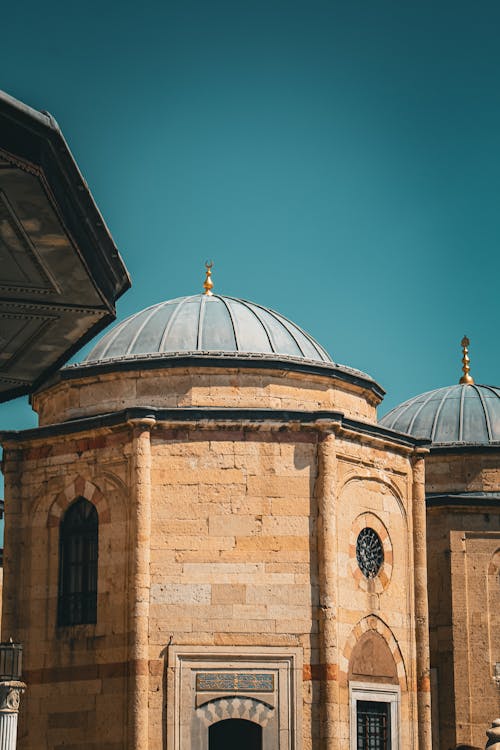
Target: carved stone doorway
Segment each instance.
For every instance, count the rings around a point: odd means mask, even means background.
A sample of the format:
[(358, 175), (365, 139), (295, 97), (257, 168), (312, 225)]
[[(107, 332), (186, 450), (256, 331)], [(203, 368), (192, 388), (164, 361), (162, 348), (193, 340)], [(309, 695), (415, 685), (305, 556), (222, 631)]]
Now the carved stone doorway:
[(302, 648), (254, 646), (195, 647), (184, 645), (171, 645), (168, 651), (167, 736), (167, 750), (297, 750), (301, 747), (302, 669)]
[(209, 728), (209, 750), (238, 750), (262, 750), (262, 727), (255, 723), (247, 720), (239, 719), (227, 719), (212, 724)]

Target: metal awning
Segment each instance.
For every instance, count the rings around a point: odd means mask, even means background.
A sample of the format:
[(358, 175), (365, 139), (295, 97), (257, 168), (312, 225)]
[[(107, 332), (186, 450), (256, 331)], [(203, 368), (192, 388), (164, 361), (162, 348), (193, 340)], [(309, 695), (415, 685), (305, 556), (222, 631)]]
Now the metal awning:
[(33, 390), (116, 317), (114, 301), (130, 287), (129, 275), (102, 217), (56, 122), (49, 114), (38, 112), (0, 91), (0, 403)]

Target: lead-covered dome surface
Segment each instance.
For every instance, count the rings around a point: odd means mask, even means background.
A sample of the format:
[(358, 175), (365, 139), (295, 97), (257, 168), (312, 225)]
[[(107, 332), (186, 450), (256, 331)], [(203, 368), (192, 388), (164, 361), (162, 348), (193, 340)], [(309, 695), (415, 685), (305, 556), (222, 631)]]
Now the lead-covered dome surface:
[(500, 388), (476, 384), (459, 384), (441, 388), (421, 394), (397, 406), (379, 421), (382, 426), (420, 438), (427, 439), (434, 445), (486, 445), (500, 442)]
[(101, 338), (83, 361), (87, 364), (115, 360), (139, 358), (147, 356), (188, 352), (198, 354), (220, 353), (239, 354), (262, 354), (297, 358), (330, 364), (332, 360), (324, 349), (307, 333), (279, 313), (254, 303), (227, 296), (199, 294), (166, 301), (147, 308), (124, 320)]

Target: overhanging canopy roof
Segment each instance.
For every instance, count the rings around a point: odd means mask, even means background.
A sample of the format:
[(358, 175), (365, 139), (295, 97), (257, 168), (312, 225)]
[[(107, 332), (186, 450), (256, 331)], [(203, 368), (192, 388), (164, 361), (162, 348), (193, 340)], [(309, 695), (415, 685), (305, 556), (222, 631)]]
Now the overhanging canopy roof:
[(49, 114), (36, 111), (0, 91), (0, 402), (28, 393), (42, 383), (49, 374), (61, 366), (82, 346), (115, 318), (115, 300), (130, 287), (130, 279), (112, 238), (57, 124)]

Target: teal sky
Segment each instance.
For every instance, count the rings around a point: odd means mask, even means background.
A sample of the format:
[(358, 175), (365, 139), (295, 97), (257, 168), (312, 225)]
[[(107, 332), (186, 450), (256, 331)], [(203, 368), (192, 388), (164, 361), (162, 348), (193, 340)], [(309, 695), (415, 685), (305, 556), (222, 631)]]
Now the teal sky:
[[(154, 302), (202, 290), (204, 259), (213, 257), (215, 290), (273, 307), (306, 329), (326, 347), (335, 360), (368, 371), (388, 392), (381, 412), (420, 392), (457, 381), (460, 373), (460, 339), (466, 332), (471, 340), (472, 373), (478, 382), (500, 385), (500, 348), (498, 344), (500, 255), (500, 3), (306, 0), (142, 2), (26, 2), (3, 9), (0, 54), (0, 88), (38, 109), (50, 111), (58, 121), (132, 275), (133, 287), (117, 305), (120, 319)], [(0, 427), (11, 429), (32, 426), (35, 420), (25, 399), (0, 406)]]

